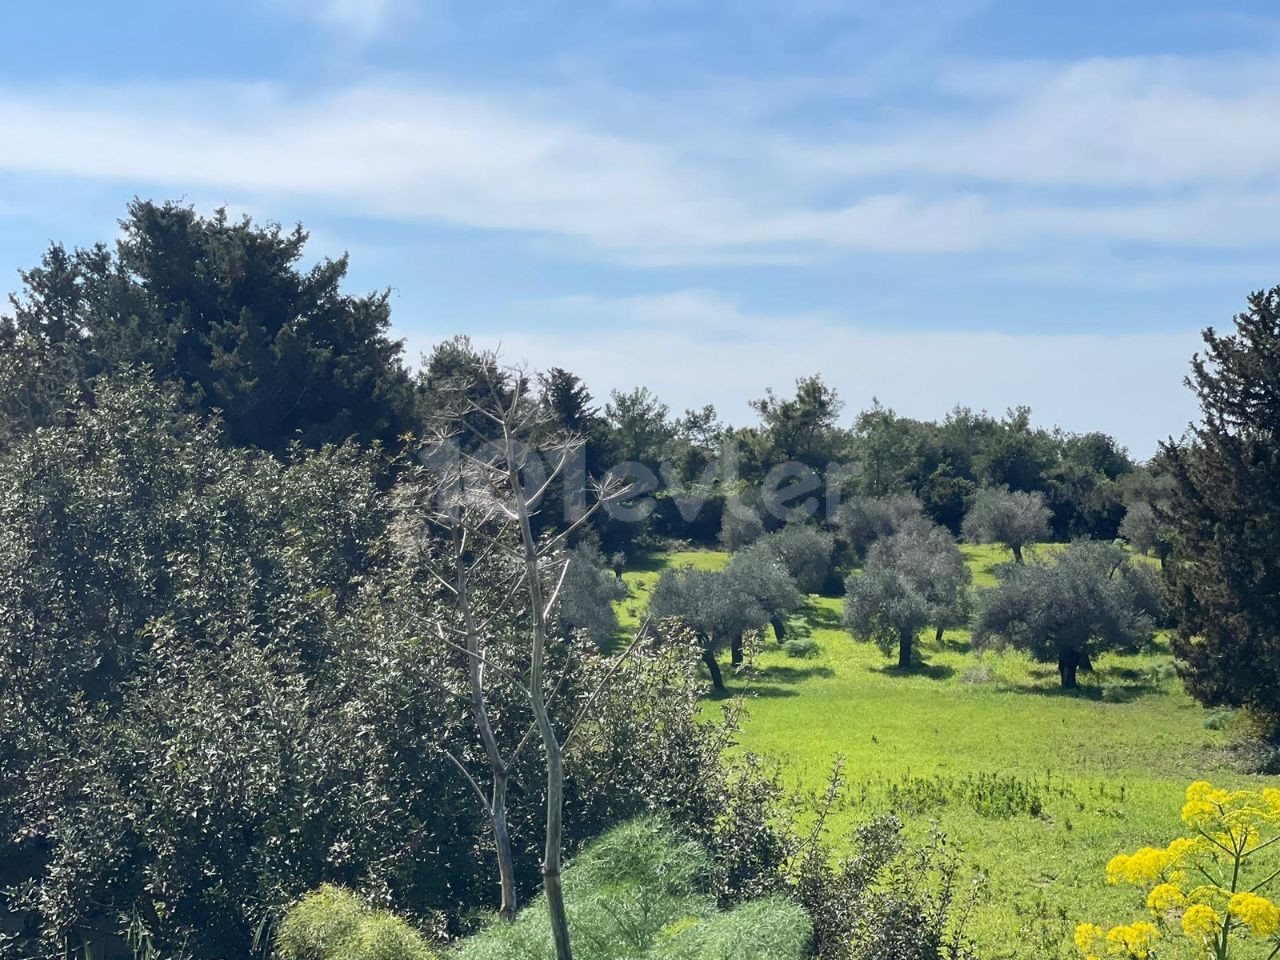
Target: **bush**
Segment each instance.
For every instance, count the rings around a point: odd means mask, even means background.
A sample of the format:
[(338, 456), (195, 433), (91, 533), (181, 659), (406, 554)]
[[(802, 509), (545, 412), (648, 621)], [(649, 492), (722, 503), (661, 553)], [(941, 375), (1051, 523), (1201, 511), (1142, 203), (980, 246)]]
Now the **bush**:
[(324, 885), (304, 898), (286, 913), (277, 934), (276, 947), (280, 960), (430, 960), (434, 955), (420, 934), (404, 921), (389, 912), (374, 909), (355, 893), (333, 885)]
[[(803, 909), (777, 896), (746, 904), (726, 912), (719, 912), (709, 886), (711, 871), (707, 855), (695, 844), (678, 838), (672, 828), (651, 816), (617, 827), (588, 846), (564, 871), (564, 889), (575, 954), (581, 960), (607, 960), (648, 957), (669, 960), (800, 960), (810, 939), (810, 927)], [(554, 955), (545, 905), (540, 896), (511, 923), (494, 923), (462, 946), (458, 960), (543, 960)]]

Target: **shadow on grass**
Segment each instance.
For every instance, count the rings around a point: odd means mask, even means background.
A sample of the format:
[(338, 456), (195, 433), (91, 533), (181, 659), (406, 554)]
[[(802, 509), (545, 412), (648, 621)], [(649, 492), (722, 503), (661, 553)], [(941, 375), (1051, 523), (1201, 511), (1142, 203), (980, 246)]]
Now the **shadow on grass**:
[(1055, 668), (1033, 670), (1032, 674), (1038, 682), (1010, 684), (1004, 688), (1011, 692), (1049, 697), (1055, 697), (1112, 703), (1128, 703), (1146, 696), (1159, 693), (1162, 687), (1145, 672), (1131, 668), (1114, 668), (1086, 673), (1080, 678), (1080, 685), (1073, 689), (1062, 688)]
[(831, 678), (836, 672), (829, 666), (816, 664), (805, 666), (776, 665), (754, 669), (750, 675), (734, 675), (731, 668), (721, 663), (721, 669), (725, 672), (726, 690), (716, 690), (710, 687), (710, 679), (704, 668), (702, 673), (708, 684), (707, 698), (714, 701), (729, 699), (743, 694), (749, 698), (782, 698), (798, 696), (800, 691), (795, 687), (809, 678)]
[(670, 565), (667, 557), (661, 555), (647, 554), (640, 554), (632, 558), (628, 558), (624, 568), (624, 573), (645, 573), (658, 572), (665, 569)]
[(842, 619), (839, 612), (815, 603), (810, 600), (805, 603), (802, 612), (803, 619), (811, 629), (826, 629), (837, 630), (842, 627)]
[(896, 663), (890, 663), (883, 666), (871, 668), (876, 672), (889, 677), (913, 677), (920, 676), (936, 680), (944, 680), (953, 677), (957, 670), (952, 666), (944, 664), (934, 664), (918, 661), (906, 670), (900, 669)]

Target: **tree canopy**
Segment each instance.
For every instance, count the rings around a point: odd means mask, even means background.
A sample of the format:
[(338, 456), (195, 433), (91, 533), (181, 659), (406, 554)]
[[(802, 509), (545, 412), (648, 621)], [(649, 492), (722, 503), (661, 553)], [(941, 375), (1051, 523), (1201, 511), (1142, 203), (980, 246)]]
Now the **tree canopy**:
[(1156, 575), (1149, 565), (1132, 559), (1122, 546), (1094, 541), (1076, 541), (1040, 562), (1008, 565), (998, 586), (980, 592), (974, 631), (975, 644), (980, 647), (1011, 647), (1027, 651), (1038, 660), (1058, 663), (1062, 688), (1076, 688), (1078, 668), (1091, 669), (1094, 655), (1112, 649), (1136, 650), (1152, 639), (1159, 606), (1159, 589)]
[(348, 268), (346, 256), (301, 269), (306, 233), (229, 217), (224, 209), (205, 219), (188, 206), (136, 200), (129, 207), (118, 242), (71, 251), (53, 244), (38, 266), (23, 273), (23, 291), (11, 298), (12, 313), (0, 319), (0, 441), (57, 421), (68, 394), (88, 394), (97, 375), (145, 365), (158, 381), (175, 384), (187, 409), (221, 412), (227, 444), (259, 447), (282, 455), (295, 440), (311, 448), (352, 438), (389, 444), (411, 426), (412, 386), (400, 359), (401, 344), (389, 338), (390, 308), (386, 292), (354, 297), (340, 290)]
[(1167, 570), (1171, 601), (1179, 625), (1175, 645), (1189, 690), (1204, 703), (1250, 706), (1280, 727), (1280, 504), (1280, 287), (1251, 294), (1247, 310), (1236, 318), (1234, 332), (1220, 334), (1211, 328), (1204, 332), (1205, 353), (1194, 358), (1189, 382), (1200, 403), (1201, 419), (1185, 442), (1168, 441), (1162, 448), (1172, 480), (1171, 499), (1156, 511), (1169, 525), (1172, 549)]

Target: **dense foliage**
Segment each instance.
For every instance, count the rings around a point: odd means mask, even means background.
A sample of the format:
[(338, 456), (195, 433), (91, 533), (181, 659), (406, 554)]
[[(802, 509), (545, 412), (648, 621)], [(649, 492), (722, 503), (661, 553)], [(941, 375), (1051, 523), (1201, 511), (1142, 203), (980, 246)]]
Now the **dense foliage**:
[(1102, 650), (1138, 648), (1152, 639), (1160, 607), (1160, 587), (1152, 567), (1132, 559), (1121, 546), (1093, 541), (1077, 541), (1042, 562), (1008, 565), (997, 587), (981, 592), (974, 632), (975, 643), (980, 646), (1008, 646), (1026, 650), (1039, 660), (1058, 663), (1062, 687), (1069, 689), (1077, 686), (1077, 669), (1092, 669), (1092, 658)]
[(1251, 295), (1248, 311), (1238, 316), (1234, 333), (1205, 332), (1206, 355), (1196, 357), (1190, 382), (1200, 402), (1202, 419), (1185, 443), (1168, 443), (1163, 448), (1173, 482), (1172, 499), (1160, 512), (1171, 528), (1172, 549), (1167, 572), (1178, 626), (1177, 652), (1185, 662), (1184, 674), (1189, 690), (1206, 704), (1248, 705), (1280, 726), (1280, 552), (1280, 334), (1280, 287)]
[(346, 257), (299, 270), (307, 234), (230, 218), (221, 210), (206, 220), (186, 206), (136, 201), (130, 206), (118, 243), (70, 251), (55, 243), (38, 266), (23, 274), (23, 291), (12, 299), (13, 315), (0, 318), (0, 442), (58, 420), (68, 396), (91, 395), (93, 377), (145, 364), (160, 382), (175, 384), (188, 409), (221, 412), (225, 442), (284, 453), (295, 440), (312, 447), (348, 440), (391, 442), (410, 426), (413, 400), (410, 378), (400, 361), (400, 344), (388, 338), (390, 314), (387, 294), (353, 297), (340, 290), (347, 268)]

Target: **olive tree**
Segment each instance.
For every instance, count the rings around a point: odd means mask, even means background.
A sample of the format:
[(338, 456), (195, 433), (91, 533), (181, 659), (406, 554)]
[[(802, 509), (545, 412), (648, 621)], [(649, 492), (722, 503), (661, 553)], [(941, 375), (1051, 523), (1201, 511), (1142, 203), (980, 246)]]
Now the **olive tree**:
[(555, 618), (563, 637), (567, 637), (578, 631), (584, 633), (598, 649), (607, 650), (618, 634), (618, 622), (613, 603), (626, 597), (628, 589), (618, 575), (608, 567), (600, 550), (593, 544), (584, 541), (568, 552), (568, 564), (558, 599)]
[(809, 594), (820, 592), (826, 583), (830, 572), (834, 543), (832, 535), (809, 525), (793, 523), (763, 537), (747, 549), (764, 551), (776, 557), (791, 576), (802, 593)]
[(1153, 638), (1159, 603), (1159, 585), (1150, 565), (1134, 562), (1122, 546), (1089, 540), (1074, 542), (1046, 561), (1008, 567), (1000, 584), (981, 593), (974, 629), (975, 645), (980, 648), (1009, 647), (1027, 651), (1040, 662), (1057, 662), (1063, 689), (1076, 689), (1078, 669), (1091, 670), (1094, 655), (1109, 649), (1135, 650)]
[(1163, 567), (1172, 548), (1171, 540), (1172, 530), (1160, 517), (1155, 506), (1144, 500), (1139, 500), (1129, 504), (1119, 528), (1119, 535), (1128, 542), (1134, 550), (1143, 555), (1154, 553)]
[(837, 514), (837, 523), (841, 536), (858, 557), (863, 557), (874, 542), (891, 534), (903, 523), (922, 514), (923, 506), (919, 499), (909, 493), (879, 497), (862, 496), (853, 498), (841, 505)]
[(962, 525), (964, 538), (974, 543), (999, 543), (1010, 549), (1017, 564), (1024, 563), (1022, 548), (1027, 545), (1048, 538), (1050, 511), (1041, 492), (1014, 491), (999, 487), (984, 487), (977, 492)]
[(847, 580), (844, 607), (844, 623), (856, 639), (874, 642), (888, 655), (896, 644), (899, 653), (898, 665), (903, 670), (911, 668), (913, 639), (930, 621), (930, 612), (927, 600), (903, 571), (889, 564), (870, 562), (861, 573), (854, 574)]
[(702, 649), (702, 657), (716, 691), (725, 689), (716, 654), (724, 645), (739, 649), (748, 630), (758, 629), (768, 622), (768, 614), (756, 598), (746, 591), (742, 583), (726, 575), (724, 571), (714, 571), (683, 568), (664, 572), (655, 587), (650, 602), (650, 616), (655, 620), (677, 619), (696, 633)]
[(927, 624), (935, 624), (939, 642), (944, 628), (966, 621), (971, 574), (955, 540), (946, 529), (921, 517), (902, 525), (895, 533), (871, 545), (862, 573), (851, 576), (846, 584), (845, 621), (855, 638), (877, 642), (887, 652), (897, 644), (901, 669), (910, 669), (915, 635)]
[[(785, 617), (799, 606), (802, 596), (800, 589), (780, 558), (762, 542), (732, 556), (722, 575), (730, 592), (754, 601), (766, 615), (774, 630), (776, 640), (780, 643), (786, 639)], [(731, 661), (737, 666), (743, 659), (740, 635), (731, 638)]]

